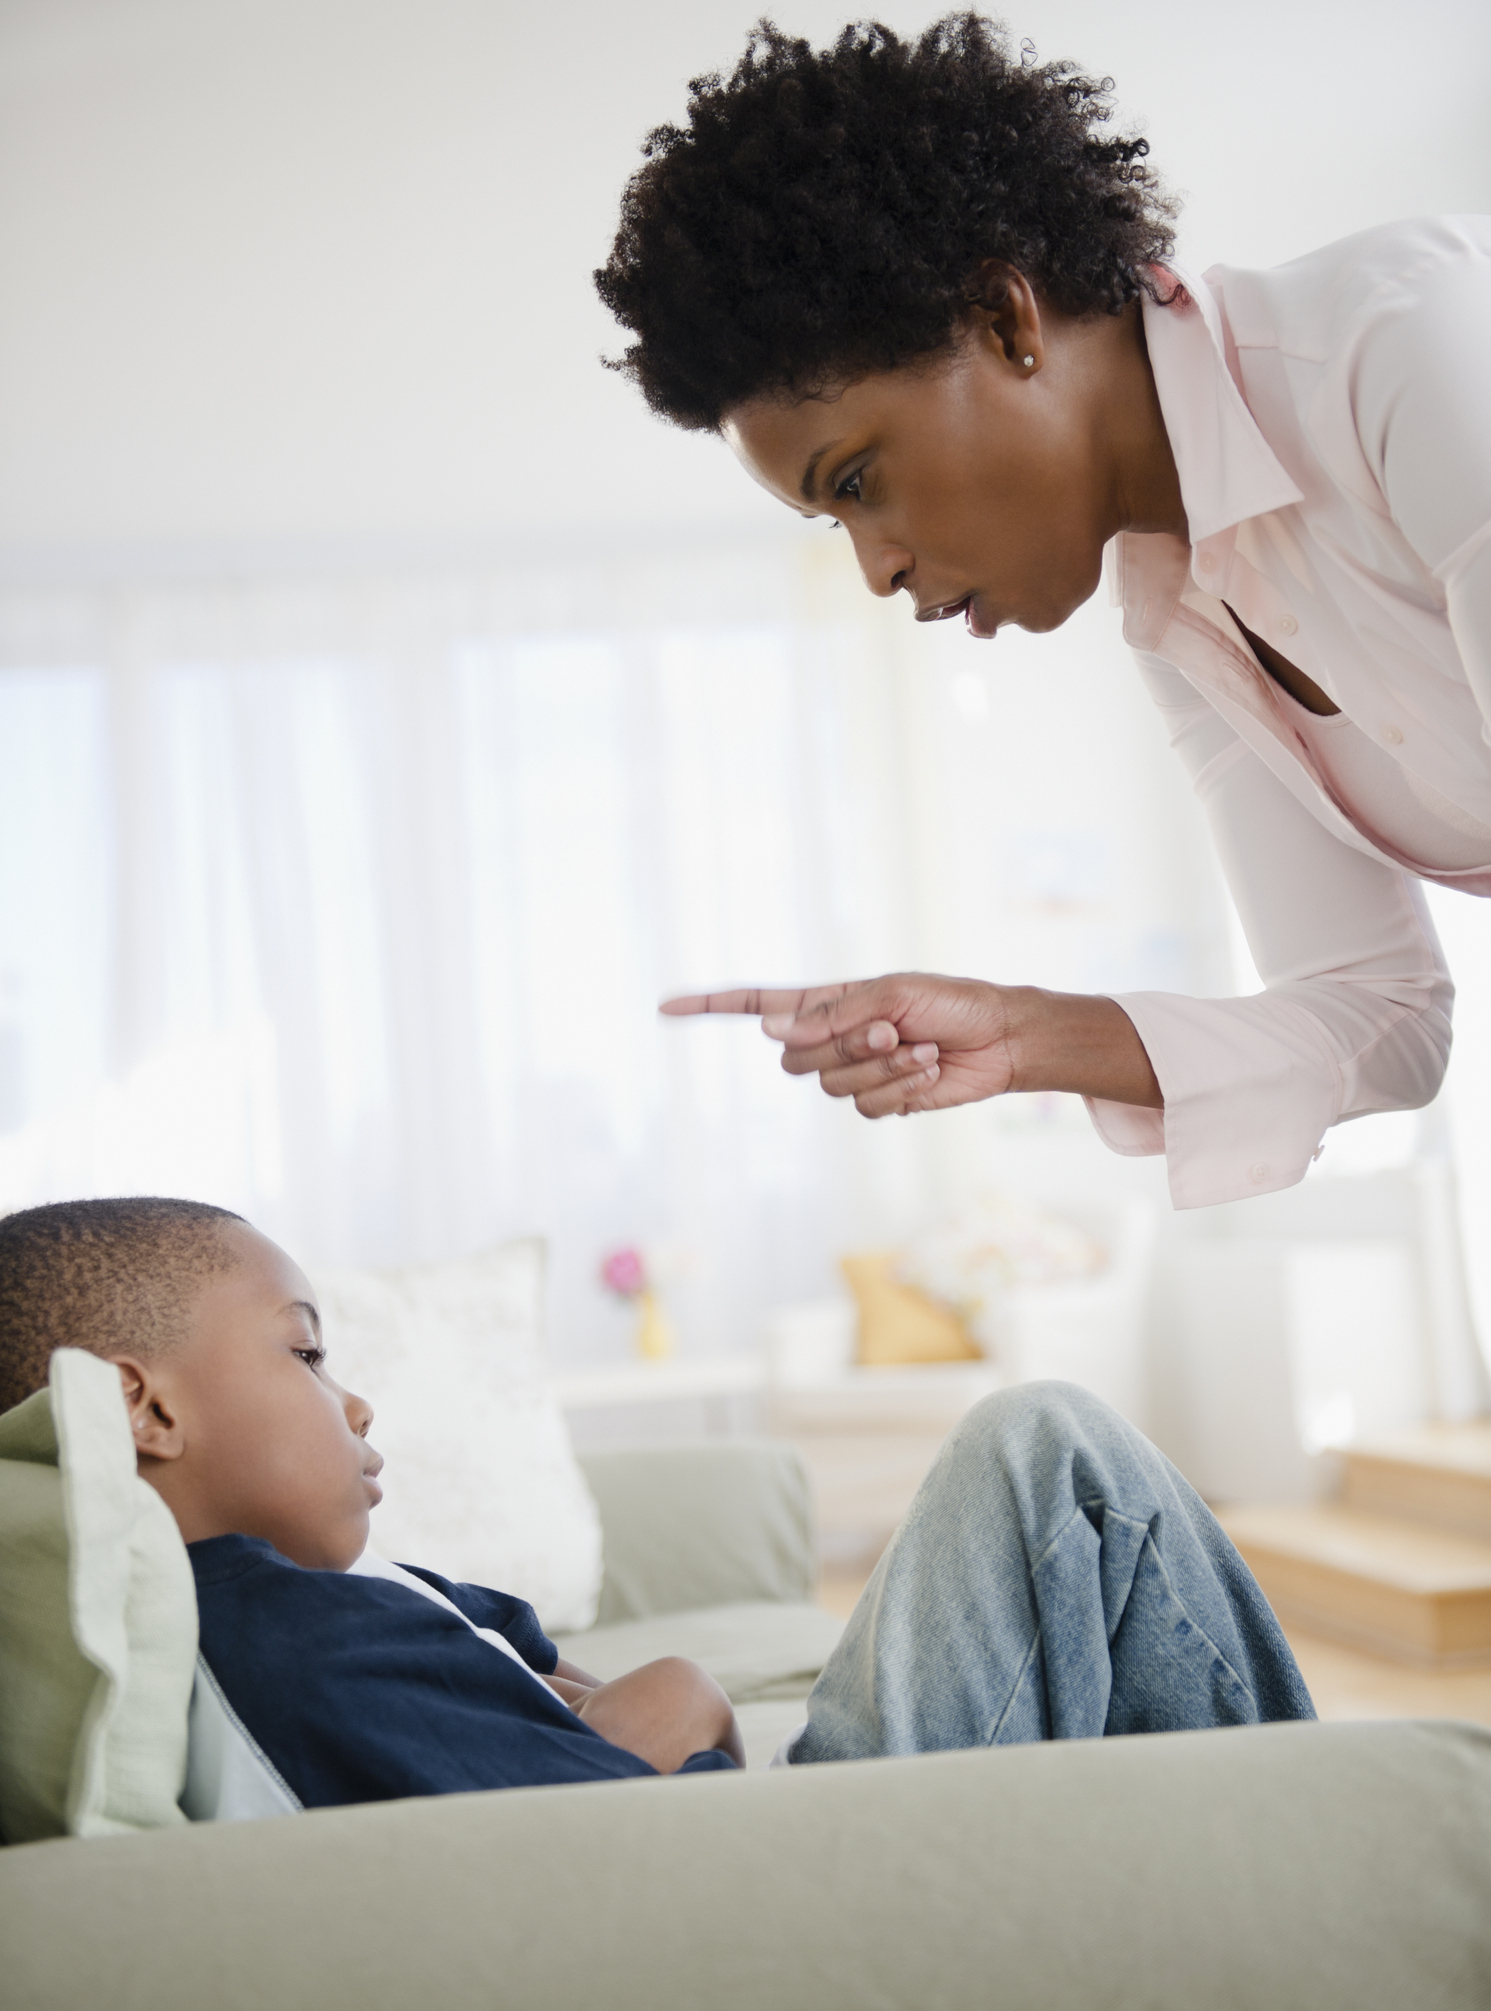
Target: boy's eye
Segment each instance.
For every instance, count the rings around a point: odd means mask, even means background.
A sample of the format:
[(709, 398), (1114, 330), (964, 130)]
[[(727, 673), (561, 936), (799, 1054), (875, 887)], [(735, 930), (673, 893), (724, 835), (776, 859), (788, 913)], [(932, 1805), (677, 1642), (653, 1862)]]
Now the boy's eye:
[(318, 1369), (324, 1362), (326, 1358), (324, 1349), (318, 1348), (305, 1348), (292, 1351), (313, 1370)]

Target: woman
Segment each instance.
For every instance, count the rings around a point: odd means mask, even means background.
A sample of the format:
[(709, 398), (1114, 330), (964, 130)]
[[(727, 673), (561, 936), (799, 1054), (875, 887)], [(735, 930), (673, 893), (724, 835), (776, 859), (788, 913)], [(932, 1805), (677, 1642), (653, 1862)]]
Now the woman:
[(651, 135), (598, 290), (636, 339), (619, 365), (664, 416), (723, 434), (750, 475), (791, 508), (842, 523), (872, 592), (910, 595), (919, 621), (963, 618), (973, 636), (1056, 627), (1096, 589), (1105, 556), (1128, 640), (1202, 800), (1266, 991), (1253, 998), (1202, 1001), (1151, 992), (1104, 999), (914, 974), (802, 992), (739, 992), (673, 1001), (665, 1011), (761, 1012), (787, 1067), (874, 1116), (932, 1109), (1019, 1089), (1081, 1092), (1106, 1143), (1123, 1154), (1165, 1154), (1176, 1205), (1205, 1205), (1297, 1183), (1333, 1123), (1432, 1099), (1449, 1056), (1452, 989), (1419, 882), (1491, 891), (1491, 218), (1436, 219), (1384, 226), (1270, 272), (1183, 273), (1170, 257), (1174, 208), (1145, 164), (1146, 142), (1108, 136), (1106, 85), (1010, 54), (1001, 30), (960, 14), (906, 44), (879, 27), (850, 27), (823, 53), (762, 26), (731, 78), (696, 82), (687, 125)]

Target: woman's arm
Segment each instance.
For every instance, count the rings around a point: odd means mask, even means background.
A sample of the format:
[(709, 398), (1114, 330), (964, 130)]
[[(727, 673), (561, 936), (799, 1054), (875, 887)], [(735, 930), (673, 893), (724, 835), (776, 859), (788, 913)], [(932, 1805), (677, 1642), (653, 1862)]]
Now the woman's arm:
[(1373, 1112), (1423, 1107), (1436, 1094), (1449, 1056), (1453, 987), (1418, 882), (1333, 836), (1179, 676), (1150, 659), (1142, 665), (1153, 687), (1170, 688), (1172, 737), (1191, 769), (1249, 945), (1266, 990), (1248, 997), (1200, 1001), (1162, 993), (1125, 994), (1121, 998), (1156, 1066), (1167, 1104), (1159, 1137), (1144, 1137), (1148, 1115), (1094, 1101), (1091, 1110), (1101, 1135), (1120, 1152), (1165, 1151), (1174, 1205), (1199, 1206), (1285, 1188), (1301, 1179), (1332, 1125)]
[(877, 980), (805, 990), (746, 990), (670, 1000), (661, 1009), (668, 1014), (721, 1013), (760, 1014), (766, 1034), (783, 1042), (783, 1068), (794, 1075), (818, 1074), (826, 1094), (853, 1098), (860, 1113), (871, 1118), (943, 1108), (1010, 1092), (1057, 1089), (1158, 1109), (1163, 1101), (1154, 1071), (1132, 1022), (1112, 999), (903, 972)]
[(806, 993), (729, 993), (672, 1002), (664, 1011), (766, 1011), (765, 1030), (783, 1040), (789, 1072), (820, 1072), (830, 1093), (851, 1094), (868, 1114), (933, 1108), (1025, 1088), (1069, 1089), (1083, 1094), (1104, 1142), (1128, 1155), (1165, 1154), (1174, 1205), (1196, 1207), (1285, 1188), (1302, 1178), (1332, 1124), (1374, 1111), (1420, 1107), (1434, 1097), (1449, 1053), (1452, 985), (1417, 883), (1338, 839), (1309, 813), (1178, 671), (1152, 657), (1140, 664), (1200, 796), (1265, 989), (1253, 998), (1197, 999), (1159, 992), (1086, 999), (951, 979), (903, 977)]

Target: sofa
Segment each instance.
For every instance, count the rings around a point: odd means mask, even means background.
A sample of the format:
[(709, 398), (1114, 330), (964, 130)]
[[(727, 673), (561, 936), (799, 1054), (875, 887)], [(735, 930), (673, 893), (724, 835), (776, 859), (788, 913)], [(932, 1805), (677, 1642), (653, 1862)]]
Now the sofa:
[(115, 1837), (53, 1839), (0, 1849), (0, 2006), (17, 2011), (500, 2011), (683, 2011), (959, 2010), (974, 2007), (1347, 2011), (1482, 2011), (1491, 2001), (1491, 1731), (1456, 1722), (1302, 1725), (1008, 1748), (799, 1769), (766, 1769), (839, 1629), (812, 1601), (813, 1549), (805, 1479), (792, 1452), (772, 1442), (721, 1441), (589, 1458), (585, 1473), (601, 1511), (607, 1563), (596, 1627), (563, 1640), (563, 1652), (603, 1677), (665, 1651), (696, 1656), (736, 1698), (751, 1762), (746, 1772), (391, 1802), (246, 1823), (196, 1824)]

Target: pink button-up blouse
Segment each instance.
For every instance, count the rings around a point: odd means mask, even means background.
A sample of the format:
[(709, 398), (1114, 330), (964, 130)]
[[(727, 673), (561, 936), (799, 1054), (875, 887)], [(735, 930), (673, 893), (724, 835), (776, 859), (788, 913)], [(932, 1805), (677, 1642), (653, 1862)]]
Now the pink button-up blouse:
[[(1177, 270), (1182, 289), (1170, 305), (1144, 304), (1145, 334), (1186, 508), (1190, 536), (1120, 534), (1108, 548), (1110, 583), (1141, 670), (1209, 820), (1265, 991), (1253, 997), (1202, 1001), (1158, 992), (1117, 996), (1146, 1046), (1166, 1101), (1163, 1112), (1089, 1099), (1099, 1134), (1122, 1154), (1165, 1154), (1174, 1204), (1189, 1208), (1286, 1187), (1301, 1179), (1330, 1125), (1375, 1111), (1419, 1107), (1435, 1095), (1448, 1057), (1453, 989), (1419, 881), (1491, 895), (1491, 218), (1413, 220), (1364, 233), (1267, 273), (1215, 267), (1201, 281)], [(1311, 716), (1263, 671), (1227, 608), (1328, 692), (1341, 717)]]

